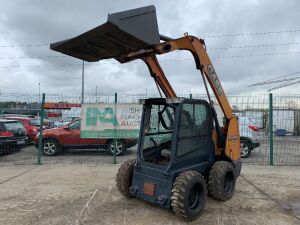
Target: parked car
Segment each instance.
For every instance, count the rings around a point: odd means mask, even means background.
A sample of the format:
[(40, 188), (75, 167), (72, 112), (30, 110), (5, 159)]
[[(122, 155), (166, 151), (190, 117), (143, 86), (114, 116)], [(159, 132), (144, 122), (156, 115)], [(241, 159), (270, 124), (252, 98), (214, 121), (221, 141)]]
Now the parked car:
[(5, 119), (12, 120), (16, 120), (21, 122), (26, 131), (26, 132), (28, 139), (28, 143), (31, 143), (35, 138), (39, 131), (40, 127), (40, 121), (34, 118), (18, 117), (8, 116), (10, 117), (5, 117)]
[[(103, 148), (107, 149), (112, 155), (114, 152), (114, 142), (112, 139), (86, 138), (80, 138), (80, 126), (81, 120), (76, 120), (70, 124), (61, 127), (45, 130), (43, 132), (43, 145), (42, 150), (44, 155), (51, 156), (57, 155), (60, 151), (66, 148), (80, 149)], [(116, 142), (116, 155), (118, 156), (123, 154), (126, 149), (136, 145), (137, 141), (136, 139), (118, 139)], [(38, 147), (38, 136), (36, 139), (36, 147)]]
[(250, 118), (244, 116), (240, 116), (242, 117), (239, 117), (239, 128), (240, 132), (241, 152), (241, 156), (242, 158), (246, 158), (250, 156), (251, 152), (256, 148), (260, 146), (260, 142), (257, 139), (259, 128), (252, 122)]
[(35, 118), (35, 116), (34, 115), (30, 115), (18, 114), (0, 114), (0, 118), (13, 117), (24, 117), (31, 118)]
[(71, 116), (73, 117), (67, 117), (58, 121), (54, 122), (54, 126), (57, 127), (61, 127), (69, 124), (76, 120), (80, 119), (80, 117), (74, 116), (75, 117)]
[(25, 129), (19, 121), (13, 120), (0, 119), (0, 153), (8, 153), (16, 151), (21, 149), (25, 147), (26, 145), (27, 138)]
[(62, 116), (62, 115), (61, 111), (55, 110), (48, 110), (46, 113), (48, 118), (51, 117), (58, 117)]
[[(40, 119), (42, 119), (38, 116), (30, 115), (14, 114), (2, 114), (4, 115), (0, 115), (0, 118), (4, 118), (5, 120), (5, 118), (14, 117), (23, 117), (28, 118), (35, 119), (36, 122), (33, 123), (39, 124), (37, 125), (40, 126), (39, 123), (40, 125)], [(44, 125), (46, 129), (47, 128), (53, 128), (54, 126), (54, 122), (50, 120), (46, 117), (44, 117), (43, 127)]]
[[(48, 119), (49, 118), (44, 118), (43, 121), (43, 129), (48, 129), (56, 127), (54, 126), (54, 122)], [(40, 122), (41, 118), (39, 117), (35, 117), (35, 120), (38, 125), (39, 126), (40, 126)]]

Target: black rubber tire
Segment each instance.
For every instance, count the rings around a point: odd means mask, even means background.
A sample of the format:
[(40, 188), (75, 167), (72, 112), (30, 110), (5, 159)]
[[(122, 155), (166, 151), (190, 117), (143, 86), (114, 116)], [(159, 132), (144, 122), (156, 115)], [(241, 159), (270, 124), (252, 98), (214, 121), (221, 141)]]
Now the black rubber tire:
[(126, 161), (120, 166), (116, 178), (116, 185), (121, 194), (126, 197), (128, 198), (132, 197), (130, 195), (129, 187), (130, 188), (132, 184), (132, 180), (134, 167), (136, 161), (135, 159), (131, 159)]
[[(60, 150), (60, 146), (58, 142), (54, 139), (45, 139), (44, 141), (43, 139), (42, 151), (44, 155), (49, 156), (54, 156), (58, 154)], [(51, 151), (46, 149), (47, 147), (50, 148), (48, 147), (53, 146), (53, 149)]]
[[(122, 140), (116, 140), (116, 143), (118, 151), (116, 152), (116, 156), (119, 156), (123, 154), (126, 150), (127, 149), (126, 146), (125, 142)], [(114, 151), (113, 153), (114, 148), (112, 147), (114, 144), (114, 140), (112, 140), (108, 142), (107, 149), (111, 155), (114, 155)], [(122, 146), (121, 148), (119, 147)]]
[(242, 152), (242, 147), (241, 150), (241, 158), (248, 158), (250, 155), (252, 150), (252, 146), (250, 142), (246, 140), (240, 140), (241, 145), (242, 145), (247, 148), (247, 153), (246, 151), (243, 155)]
[(221, 201), (226, 201), (230, 199), (233, 195), (235, 190), (236, 178), (235, 170), (234, 170), (233, 166), (230, 162), (224, 161), (216, 161), (210, 170), (209, 174), (208, 185), (208, 190), (210, 195), (215, 199)]
[[(178, 176), (173, 184), (173, 187), (171, 193), (171, 206), (172, 210), (175, 214), (184, 218), (187, 220), (192, 220), (198, 218), (202, 213), (206, 204), (207, 198), (207, 186), (204, 177), (200, 173), (193, 171), (184, 171)], [(193, 193), (196, 191), (198, 193)]]

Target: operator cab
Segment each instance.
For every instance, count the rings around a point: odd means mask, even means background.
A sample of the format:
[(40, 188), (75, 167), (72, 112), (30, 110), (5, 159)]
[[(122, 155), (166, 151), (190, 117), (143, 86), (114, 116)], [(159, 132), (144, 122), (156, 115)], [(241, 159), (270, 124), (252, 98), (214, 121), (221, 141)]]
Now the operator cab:
[(211, 111), (209, 104), (205, 100), (178, 98), (160, 98), (158, 99), (149, 99), (145, 100), (143, 117), (142, 121), (141, 136), (139, 146), (139, 157), (141, 161), (154, 164), (161, 166), (165, 166), (176, 159), (183, 158), (190, 156), (197, 156), (199, 162), (208, 161), (213, 157), (214, 151), (211, 138), (211, 134), (213, 127)]

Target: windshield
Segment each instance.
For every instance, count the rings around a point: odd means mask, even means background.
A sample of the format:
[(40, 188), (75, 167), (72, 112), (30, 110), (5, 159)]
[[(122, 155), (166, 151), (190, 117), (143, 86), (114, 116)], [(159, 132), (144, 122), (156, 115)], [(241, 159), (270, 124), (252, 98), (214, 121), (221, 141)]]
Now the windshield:
[(74, 122), (69, 125), (69, 128), (72, 129), (80, 129), (81, 122), (82, 121), (78, 120)]
[(72, 117), (68, 117), (66, 118), (61, 120), (61, 122), (70, 122), (74, 119)]
[(6, 122), (4, 123), (4, 127), (9, 131), (13, 131), (21, 129), (24, 129), (21, 123), (17, 121), (12, 121), (14, 122)]
[(144, 121), (144, 139), (143, 146), (142, 155), (145, 161), (155, 163), (161, 164), (165, 164), (169, 162), (170, 156), (171, 139), (174, 127), (175, 113), (175, 108), (171, 106), (167, 105), (152, 105), (147, 107), (145, 114)]
[(40, 120), (36, 119), (32, 120), (30, 120), (30, 125), (33, 126), (40, 126)]

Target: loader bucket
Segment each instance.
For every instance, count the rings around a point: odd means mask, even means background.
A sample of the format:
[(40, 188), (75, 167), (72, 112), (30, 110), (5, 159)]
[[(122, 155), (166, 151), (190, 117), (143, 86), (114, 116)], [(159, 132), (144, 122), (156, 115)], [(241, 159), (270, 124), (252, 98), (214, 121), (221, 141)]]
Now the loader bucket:
[(94, 62), (103, 59), (114, 58), (118, 60), (121, 55), (142, 49), (147, 49), (154, 45), (159, 44), (160, 40), (156, 15), (156, 11), (154, 6), (147, 6), (145, 7), (109, 14), (107, 22), (76, 37), (62, 41), (50, 44), (50, 49), (90, 62)]

